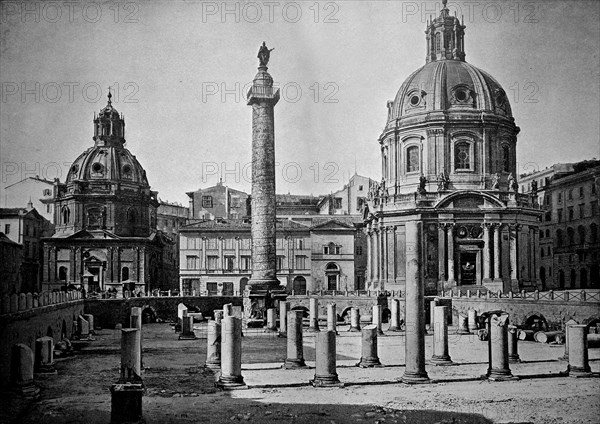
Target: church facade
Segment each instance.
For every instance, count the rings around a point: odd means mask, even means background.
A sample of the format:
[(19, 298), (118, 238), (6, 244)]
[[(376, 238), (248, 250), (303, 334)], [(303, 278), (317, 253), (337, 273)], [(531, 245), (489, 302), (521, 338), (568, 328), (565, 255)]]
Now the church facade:
[[(379, 138), (382, 162), (382, 181), (370, 191), (364, 217), (368, 239), (367, 284), (372, 289), (405, 290), (407, 253), (418, 249), (421, 278), (429, 295), (458, 286), (506, 291), (538, 288), (539, 207), (534, 196), (519, 193), (516, 181), (516, 145), (519, 128), (515, 123), (506, 93), (493, 77), (465, 61), (464, 38), (465, 26), (455, 17), (450, 16), (445, 4), (439, 17), (429, 22), (426, 31), (426, 64), (410, 75), (399, 89), (394, 100), (387, 103), (388, 113), (385, 129)], [(413, 241), (407, 242), (405, 224), (410, 221), (419, 222), (418, 247)]]
[(64, 286), (73, 285), (84, 288), (88, 293), (115, 289), (119, 294), (124, 290), (150, 291), (155, 289), (166, 290), (177, 287), (176, 252), (174, 241), (157, 229), (157, 209), (159, 205), (156, 192), (151, 190), (145, 171), (136, 158), (125, 146), (125, 123), (123, 118), (113, 106), (109, 92), (108, 104), (94, 119), (94, 145), (85, 151), (73, 162), (64, 183), (56, 182), (54, 204), (56, 231), (53, 237), (44, 240), (44, 282), (46, 290), (59, 289)]

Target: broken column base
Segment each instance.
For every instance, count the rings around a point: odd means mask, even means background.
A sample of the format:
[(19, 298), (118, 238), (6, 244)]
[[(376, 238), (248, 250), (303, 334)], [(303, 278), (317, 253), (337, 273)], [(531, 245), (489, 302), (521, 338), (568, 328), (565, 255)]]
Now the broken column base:
[(359, 362), (357, 366), (362, 368), (366, 368), (383, 367), (378, 357), (361, 357)]
[(339, 379), (337, 374), (329, 374), (331, 375), (318, 376), (320, 375), (315, 375), (314, 379), (308, 381), (312, 386), (317, 388), (332, 387), (336, 387), (341, 388), (345, 386)]
[(351, 332), (361, 332), (361, 328), (359, 327), (353, 327), (351, 326), (348, 331)]
[(304, 359), (285, 359), (283, 366), (284, 369), (288, 369), (305, 368), (307, 367), (305, 363)]
[(142, 398), (144, 390), (142, 384), (132, 383), (120, 384), (118, 383), (111, 386), (111, 424), (132, 423), (144, 423), (142, 412)]
[(246, 389), (248, 388), (244, 381), (242, 376), (225, 376), (221, 375), (218, 380), (215, 384), (216, 387), (226, 390)]

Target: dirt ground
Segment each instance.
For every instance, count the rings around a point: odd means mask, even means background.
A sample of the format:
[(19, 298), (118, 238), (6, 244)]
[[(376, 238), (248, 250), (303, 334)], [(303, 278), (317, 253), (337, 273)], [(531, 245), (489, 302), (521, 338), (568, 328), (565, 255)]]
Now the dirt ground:
[[(450, 335), (450, 356), (459, 365), (448, 367), (427, 366), (431, 384), (409, 386), (398, 381), (404, 372), (404, 336), (400, 333), (391, 333), (379, 338), (379, 356), (385, 368), (363, 369), (355, 367), (360, 357), (360, 335), (340, 326), (337, 341), (338, 374), (345, 388), (314, 388), (307, 383), (314, 375), (315, 338), (305, 333), (304, 352), (308, 369), (286, 370), (279, 368), (286, 355), (286, 340), (257, 330), (246, 330), (243, 340), (242, 373), (248, 388), (243, 390), (223, 391), (214, 387), (215, 374), (203, 368), (206, 357), (206, 324), (195, 324), (198, 340), (180, 341), (169, 324), (144, 325), (143, 376), (146, 391), (143, 398), (144, 419), (149, 423), (222, 423), (242, 422), (263, 423), (406, 423), (410, 424), (527, 423), (560, 424), (600, 423), (600, 378), (578, 379), (561, 376), (567, 364), (556, 359), (564, 353), (564, 347), (520, 341), (519, 350), (523, 363), (510, 365), (513, 373), (521, 379), (511, 382), (489, 382), (479, 378), (487, 369), (487, 344), (472, 336)], [(35, 401), (22, 399), (7, 390), (1, 394), (0, 423), (25, 423), (46, 424), (79, 423), (92, 424), (110, 422), (111, 402), (109, 388), (118, 379), (120, 363), (120, 335), (118, 331), (105, 329), (97, 332), (95, 340), (74, 355), (56, 361), (57, 375), (37, 377), (36, 384), (41, 388), (41, 398)], [(589, 349), (590, 362), (593, 372), (600, 372), (600, 349)], [(431, 357), (433, 336), (426, 337), (426, 358)]]

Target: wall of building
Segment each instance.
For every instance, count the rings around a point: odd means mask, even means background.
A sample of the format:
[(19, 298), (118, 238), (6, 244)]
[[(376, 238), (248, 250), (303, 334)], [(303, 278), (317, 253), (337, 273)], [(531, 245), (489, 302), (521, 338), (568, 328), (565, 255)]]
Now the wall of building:
[(142, 312), (147, 312), (151, 311), (155, 318), (165, 321), (175, 321), (177, 318), (178, 306), (181, 302), (189, 308), (202, 313), (206, 317), (213, 317), (213, 310), (222, 309), (225, 304), (231, 303), (235, 306), (242, 306), (242, 298), (231, 296), (186, 296), (182, 297), (146, 297), (123, 299), (86, 299), (85, 312), (94, 315), (95, 324), (104, 328), (114, 328), (115, 325), (121, 323), (125, 327), (129, 325), (129, 318), (131, 307), (138, 307), (142, 308)]

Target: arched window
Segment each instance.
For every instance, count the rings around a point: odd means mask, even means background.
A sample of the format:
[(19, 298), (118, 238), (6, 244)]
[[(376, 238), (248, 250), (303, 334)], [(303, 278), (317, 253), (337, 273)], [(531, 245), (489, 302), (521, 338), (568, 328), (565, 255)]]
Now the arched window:
[(136, 222), (137, 218), (135, 209), (129, 209), (127, 215), (128, 222), (132, 225), (134, 225)]
[(598, 241), (598, 225), (594, 223), (593, 222), (590, 226), (590, 243), (597, 243)]
[(63, 207), (62, 212), (62, 223), (64, 224), (68, 224), (70, 220), (70, 211), (68, 207)]
[(572, 269), (570, 275), (570, 288), (576, 288), (576, 273), (575, 269)]
[(587, 271), (584, 267), (580, 271), (580, 288), (584, 289), (587, 288), (587, 280), (588, 276)]
[(129, 267), (125, 266), (123, 266), (121, 272), (121, 281), (124, 281), (129, 280)]
[(510, 172), (510, 147), (507, 145), (503, 145), (502, 148), (503, 171), (508, 172)]
[(58, 272), (58, 279), (61, 281), (66, 281), (67, 279), (67, 268), (63, 266), (60, 266)]
[(559, 228), (556, 232), (556, 237), (557, 247), (562, 247), (564, 241), (563, 238), (563, 231), (560, 229)]
[(414, 172), (418, 172), (420, 169), (420, 163), (419, 146), (409, 146), (406, 151), (406, 173)]
[(455, 149), (454, 160), (455, 170), (467, 170), (471, 169), (471, 145), (467, 142), (459, 142), (455, 144)]
[(567, 230), (567, 237), (568, 245), (572, 245), (575, 244), (575, 233), (573, 229), (574, 228), (568, 227)]
[(585, 229), (581, 224), (578, 228), (579, 244), (581, 245), (585, 244)]
[(441, 33), (436, 33), (435, 36), (435, 47), (436, 53), (440, 52), (441, 50)]
[(561, 270), (559, 272), (559, 286), (561, 289), (565, 287), (565, 277), (564, 272), (565, 271)]

